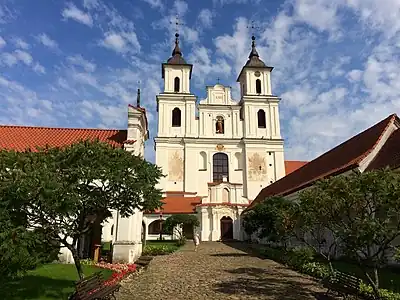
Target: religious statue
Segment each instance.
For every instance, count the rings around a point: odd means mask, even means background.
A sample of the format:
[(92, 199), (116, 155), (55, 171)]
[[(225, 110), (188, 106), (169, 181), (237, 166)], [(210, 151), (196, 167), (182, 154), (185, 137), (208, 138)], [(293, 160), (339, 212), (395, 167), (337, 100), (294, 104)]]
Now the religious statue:
[(218, 117), (217, 119), (216, 126), (216, 133), (223, 134), (224, 132), (224, 121), (222, 117)]

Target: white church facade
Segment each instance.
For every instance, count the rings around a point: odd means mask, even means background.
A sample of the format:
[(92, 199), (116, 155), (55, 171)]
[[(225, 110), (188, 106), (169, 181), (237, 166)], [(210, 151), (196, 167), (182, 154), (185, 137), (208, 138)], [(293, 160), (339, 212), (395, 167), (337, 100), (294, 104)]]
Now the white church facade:
[[(113, 244), (113, 261), (133, 262), (141, 255), (143, 239), (174, 238), (162, 233), (162, 222), (172, 214), (195, 214), (200, 222), (199, 228), (182, 228), (189, 239), (196, 229), (202, 241), (214, 241), (226, 239), (243, 240), (240, 218), (241, 213), (256, 197), (261, 190), (301, 166), (306, 162), (284, 161), (284, 146), (280, 131), (279, 110), (279, 97), (272, 95), (271, 80), (271, 72), (273, 68), (268, 66), (260, 59), (255, 47), (254, 36), (249, 57), (236, 80), (240, 85), (240, 99), (232, 99), (231, 88), (220, 84), (208, 86), (206, 98), (199, 101), (195, 95), (191, 93), (192, 65), (186, 62), (180, 49), (177, 35), (172, 55), (167, 62), (162, 64), (163, 91), (157, 96), (158, 128), (155, 138), (156, 164), (161, 167), (165, 176), (159, 181), (159, 186), (163, 191), (163, 206), (159, 211), (149, 213), (138, 210), (129, 218), (122, 218), (117, 211), (113, 212), (112, 217), (103, 222), (101, 241)], [(59, 128), (0, 125), (0, 149), (23, 151), (28, 148), (34, 149), (38, 146), (53, 146), (60, 147), (85, 139), (95, 138), (144, 157), (144, 146), (149, 137), (148, 126), (145, 109), (141, 106), (139, 90), (137, 104), (128, 106), (128, 126), (127, 130)], [(81, 252), (92, 252), (95, 244), (93, 240), (87, 239), (78, 246)], [(63, 247), (61, 259), (66, 262), (73, 262), (72, 256), (67, 249)]]
[(155, 214), (144, 214), (144, 221), (147, 229), (146, 236), (151, 239), (159, 237), (159, 223), (173, 213), (192, 213), (197, 215), (201, 225), (197, 230), (202, 241), (214, 241), (224, 239), (242, 240), (240, 215), (263, 188), (285, 176), (284, 147), (280, 131), (279, 112), (279, 98), (271, 93), (271, 72), (273, 68), (268, 66), (260, 59), (255, 47), (254, 36), (250, 54), (236, 81), (240, 84), (240, 99), (231, 99), (231, 88), (220, 84), (208, 86), (206, 98), (198, 101), (196, 96), (191, 93), (192, 65), (186, 62), (179, 47), (178, 35), (176, 36), (175, 47), (169, 60), (162, 65), (162, 77), (164, 81), (164, 91), (157, 96), (158, 130), (155, 140), (156, 164), (161, 167), (166, 176), (160, 180), (159, 187), (164, 191), (163, 208)]

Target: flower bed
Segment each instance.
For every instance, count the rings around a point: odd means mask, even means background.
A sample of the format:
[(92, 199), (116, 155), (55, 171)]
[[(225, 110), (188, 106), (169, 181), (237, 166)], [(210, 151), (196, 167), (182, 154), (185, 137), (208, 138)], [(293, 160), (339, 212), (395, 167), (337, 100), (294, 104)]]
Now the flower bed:
[(114, 272), (111, 277), (104, 282), (105, 285), (114, 285), (116, 284), (123, 279), (128, 275), (136, 271), (136, 264), (119, 264), (103, 263), (101, 262), (94, 265), (98, 267), (108, 269), (114, 271)]

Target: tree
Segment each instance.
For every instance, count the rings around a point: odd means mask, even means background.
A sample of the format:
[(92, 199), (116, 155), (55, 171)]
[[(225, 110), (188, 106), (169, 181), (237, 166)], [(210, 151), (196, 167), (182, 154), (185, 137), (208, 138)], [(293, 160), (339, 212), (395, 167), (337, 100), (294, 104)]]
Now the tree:
[[(366, 276), (374, 291), (376, 297), (379, 298), (379, 281), (378, 270), (387, 264), (388, 254), (395, 250), (394, 241), (400, 237), (400, 174), (389, 170), (380, 170), (362, 173), (358, 173), (348, 176), (337, 176), (321, 181), (304, 193), (300, 198), (314, 204), (309, 209), (315, 209), (322, 219), (326, 220), (325, 224), (337, 238), (344, 253), (349, 257), (355, 260)], [(368, 273), (371, 267), (374, 274)]]
[(200, 225), (199, 221), (196, 215), (186, 214), (176, 214), (178, 215), (173, 215), (167, 218), (163, 226), (165, 228), (166, 232), (168, 232), (174, 235), (178, 236), (178, 239), (181, 244), (184, 244), (185, 238), (183, 228), (185, 226), (189, 226), (196, 227)]
[(72, 253), (79, 276), (83, 277), (77, 245), (78, 240), (88, 233), (96, 234), (97, 238), (101, 238), (101, 232), (93, 232), (107, 217), (111, 216), (112, 210), (118, 210), (122, 217), (126, 217), (134, 213), (135, 209), (152, 210), (161, 206), (161, 190), (154, 188), (162, 174), (158, 167), (133, 154), (121, 149), (114, 148), (108, 144), (97, 141), (84, 141), (62, 148), (50, 148), (40, 149), (36, 152), (29, 152), (19, 153), (9, 152), (4, 155), (13, 163), (11, 168), (3, 166), (0, 170), (1, 185), (0, 190), (0, 197), (11, 201), (17, 205), (19, 213), (26, 216), (27, 228), (41, 230), (46, 233), (46, 241), (58, 241), (63, 247), (67, 247)]
[(268, 241), (282, 243), (286, 250), (288, 242), (293, 233), (295, 223), (294, 222), (295, 204), (289, 200), (282, 197), (271, 197), (266, 199), (252, 210), (243, 216), (243, 226), (247, 234), (251, 235), (256, 233), (259, 238), (266, 238)]

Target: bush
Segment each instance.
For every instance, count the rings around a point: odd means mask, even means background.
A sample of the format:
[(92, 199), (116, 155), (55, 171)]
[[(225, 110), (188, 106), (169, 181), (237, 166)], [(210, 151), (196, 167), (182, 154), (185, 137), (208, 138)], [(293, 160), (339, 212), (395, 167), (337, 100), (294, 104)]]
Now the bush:
[(164, 255), (169, 254), (177, 250), (178, 248), (178, 246), (171, 244), (172, 245), (168, 245), (162, 244), (164, 245), (149, 245), (145, 246), (145, 247), (142, 254), (145, 255), (153, 256), (160, 255)]
[(185, 245), (187, 240), (186, 241), (186, 237), (184, 237), (180, 238), (180, 239), (176, 241), (176, 245), (178, 246), (182, 246)]
[(296, 269), (300, 269), (305, 265), (314, 261), (315, 259), (315, 252), (311, 249), (307, 247), (298, 247), (288, 251), (288, 265), (289, 265), (296, 268)]
[(328, 267), (326, 265), (316, 262), (307, 262), (299, 268), (299, 272), (300, 271), (305, 274), (318, 278), (325, 278), (329, 276), (330, 275), (330, 271)]
[[(385, 289), (379, 289), (381, 299), (386, 300), (400, 300), (400, 294), (398, 293), (392, 292)], [(364, 283), (361, 283), (360, 289), (361, 287), (361, 292), (366, 295), (373, 296), (374, 294), (372, 287)]]

